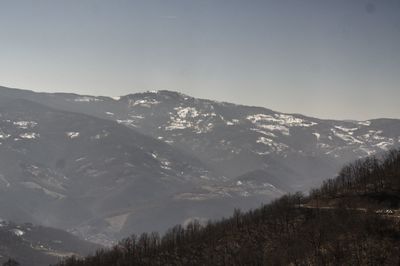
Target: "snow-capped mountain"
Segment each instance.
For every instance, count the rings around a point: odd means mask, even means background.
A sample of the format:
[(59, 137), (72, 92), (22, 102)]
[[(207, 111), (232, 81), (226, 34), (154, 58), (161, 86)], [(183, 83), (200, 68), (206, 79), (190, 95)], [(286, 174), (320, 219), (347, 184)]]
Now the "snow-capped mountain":
[[(186, 221), (193, 218), (215, 218), (229, 214), (234, 207), (255, 207), (285, 193), (300, 190), (305, 191), (335, 174), (342, 164), (355, 159), (399, 146), (400, 142), (400, 120), (388, 119), (378, 119), (365, 121), (342, 121), (318, 119), (295, 114), (286, 114), (259, 107), (251, 107), (194, 98), (177, 92), (161, 91), (133, 94), (116, 98), (87, 96), (72, 94), (52, 94), (0, 88), (0, 152), (2, 160), (0, 168), (0, 186), (4, 193), (0, 196), (16, 206), (12, 212), (2, 207), (10, 218), (26, 219), (68, 229), (89, 239), (101, 242), (135, 232), (164, 229), (173, 224)], [(31, 200), (17, 201), (14, 196), (22, 194)]]
[[(294, 164), (297, 177), (290, 181), (295, 189), (307, 189), (324, 178), (319, 173), (310, 176), (309, 167), (305, 168), (304, 179), (299, 176), (300, 170), (294, 161), (302, 161), (302, 165), (307, 162), (315, 166), (315, 161), (323, 161), (321, 166), (326, 174), (335, 173), (338, 167), (349, 160), (381, 152), (399, 145), (400, 120), (388, 119), (377, 119), (365, 121), (349, 121), (323, 120), (295, 114), (286, 114), (259, 107), (251, 107), (194, 98), (180, 93), (169, 91), (158, 91), (134, 94), (115, 98), (87, 96), (71, 94), (47, 94), (16, 90), (4, 89), (2, 93), (14, 97), (23, 97), (59, 109), (83, 113), (101, 118), (115, 121), (134, 130), (150, 136), (194, 155), (222, 175), (231, 178), (256, 170), (269, 170), (277, 164), (284, 164), (290, 169)], [(294, 187), (292, 182), (300, 181)], [(330, 172), (325, 172), (328, 165)]]
[[(400, 124), (398, 120), (342, 121), (321, 120), (300, 115), (286, 114), (276, 112), (263, 108), (242, 106), (226, 103), (197, 99), (178, 93), (166, 91), (159, 91), (125, 96), (120, 98), (117, 102), (123, 105), (126, 111), (112, 113), (112, 111), (105, 112), (106, 116), (128, 126), (171, 144), (184, 150), (189, 150), (202, 160), (222, 174), (232, 178), (248, 172), (261, 169), (268, 171), (276, 165), (287, 162), (288, 167), (293, 164), (292, 160), (301, 161), (323, 161), (330, 164), (342, 163), (355, 158), (365, 156), (386, 150), (399, 144)], [(309, 168), (303, 172), (306, 180), (296, 177), (297, 181), (302, 181), (294, 188), (307, 189), (315, 183), (303, 182), (314, 180), (313, 176), (309, 176)], [(301, 173), (302, 167), (296, 166), (296, 172)], [(321, 180), (322, 176), (315, 176), (317, 181)]]
[[(143, 135), (115, 122), (75, 113), (55, 110), (48, 107), (24, 100), (2, 99), (0, 106), (0, 126), (1, 134), (0, 157), (0, 180), (1, 198), (0, 211), (5, 218), (17, 221), (27, 221), (70, 230), (94, 241), (107, 239), (112, 235), (122, 230), (131, 222), (135, 224), (135, 219), (142, 219), (146, 215), (132, 216), (133, 221), (129, 221), (130, 215), (148, 211), (151, 208), (160, 208), (184, 192), (212, 183), (217, 184), (224, 182), (221, 178), (209, 171), (200, 161), (190, 154), (186, 154), (165, 143)], [(149, 221), (144, 225), (158, 227), (161, 221), (155, 220), (153, 224)], [(134, 229), (127, 226), (126, 230), (130, 233)]]

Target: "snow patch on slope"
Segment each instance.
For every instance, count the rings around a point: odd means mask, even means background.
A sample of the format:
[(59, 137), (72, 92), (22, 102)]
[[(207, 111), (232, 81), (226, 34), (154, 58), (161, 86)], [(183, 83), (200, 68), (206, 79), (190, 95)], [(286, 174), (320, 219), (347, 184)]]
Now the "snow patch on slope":
[(33, 128), (37, 126), (38, 125), (37, 122), (33, 121), (17, 121), (12, 123), (19, 128), (24, 129)]
[(321, 136), (320, 133), (315, 132), (313, 133), (312, 133), (317, 139), (318, 140), (319, 140)]
[(11, 232), (15, 234), (16, 236), (20, 236), (19, 237), (24, 235), (25, 233), (25, 232), (19, 229), (12, 229)]
[(256, 142), (259, 143), (263, 144), (270, 147), (273, 151), (279, 153), (284, 151), (289, 148), (286, 144), (274, 142), (272, 139), (264, 137), (259, 137)]
[(66, 135), (71, 139), (73, 139), (79, 137), (80, 133), (78, 132), (67, 132)]
[(171, 116), (167, 126), (164, 129), (168, 131), (175, 130), (191, 129), (194, 132), (198, 134), (209, 132), (213, 129), (214, 125), (209, 119), (218, 116), (214, 113), (202, 113), (195, 108), (191, 107), (185, 107), (179, 106), (181, 107), (175, 107), (176, 114), (170, 113)]
[(289, 127), (310, 127), (316, 125), (317, 125), (317, 123), (309, 121), (307, 121), (303, 119), (292, 116), (294, 115), (280, 114), (269, 115), (263, 114), (254, 114), (256, 115), (251, 115), (246, 118), (248, 120), (255, 124), (265, 125), (266, 123), (271, 124), (276, 124)]
[(365, 121), (360, 121), (359, 120), (358, 125), (365, 126), (370, 126), (371, 125), (371, 121), (367, 121), (369, 120)]
[(40, 134), (33, 132), (29, 132), (21, 134), (18, 136), (23, 139), (35, 139), (40, 137)]
[(0, 131), (0, 139), (8, 139), (11, 135), (10, 134), (6, 134), (6, 133)]
[(160, 103), (160, 102), (154, 99), (142, 99), (138, 100), (129, 100), (129, 106), (131, 107), (135, 107), (137, 106), (149, 108)]
[[(331, 131), (336, 137), (341, 139), (346, 142), (346, 143), (351, 145), (358, 144), (363, 144), (364, 142), (352, 136), (352, 132), (350, 135), (349, 131), (343, 131), (341, 128), (339, 132), (338, 130), (332, 128)], [(348, 128), (347, 130), (349, 130)]]

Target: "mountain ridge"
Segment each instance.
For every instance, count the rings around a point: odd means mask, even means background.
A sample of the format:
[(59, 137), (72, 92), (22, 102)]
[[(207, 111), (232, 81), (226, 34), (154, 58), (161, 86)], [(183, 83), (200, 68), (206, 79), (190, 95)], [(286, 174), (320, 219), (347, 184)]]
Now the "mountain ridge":
[(86, 94), (82, 94), (75, 92), (59, 92), (39, 91), (31, 89), (23, 89), (5, 86), (0, 85), (0, 89), (4, 90), (8, 90), (9, 92), (16, 91), (20, 93), (26, 93), (44, 95), (74, 96), (79, 97), (88, 97), (118, 101), (122, 98), (130, 96), (150, 94), (165, 93), (173, 93), (184, 96), (189, 98), (196, 99), (204, 101), (209, 101), (224, 104), (233, 105), (241, 107), (256, 108), (260, 108), (274, 112), (289, 115), (301, 116), (318, 120), (330, 121), (334, 122), (337, 121), (354, 122), (358, 122), (378, 120), (387, 119), (396, 120), (400, 119), (395, 117), (376, 117), (364, 119), (358, 119), (348, 118), (344, 119), (338, 118), (321, 118), (316, 115), (309, 115), (301, 113), (293, 112), (288, 112), (280, 111), (263, 106), (248, 104), (234, 103), (234, 102), (214, 100), (210, 98), (195, 97), (190, 95), (176, 90), (170, 89), (150, 90), (146, 90), (141, 92), (137, 92), (129, 93), (123, 95), (117, 96), (95, 95)]
[[(236, 207), (247, 209), (257, 207), (262, 202), (267, 202), (288, 192), (305, 191), (320, 184), (323, 180), (337, 174), (341, 166), (349, 161), (400, 146), (400, 120), (387, 119), (360, 121), (342, 121), (317, 119), (301, 115), (286, 114), (260, 107), (251, 107), (194, 98), (177, 92), (167, 91), (132, 94), (116, 99), (83, 95), (58, 93), (53, 94), (0, 88), (0, 144), (0, 151), (5, 158), (11, 154), (25, 163), (14, 166), (18, 171), (8, 169), (13, 163), (4, 163), (0, 171), (0, 184), (6, 192), (9, 180), (19, 180), (24, 187), (22, 192), (43, 205), (49, 196), (58, 197), (54, 205), (69, 209), (73, 201), (83, 208), (67, 218), (76, 222), (61, 227), (90, 240), (109, 244), (129, 232), (139, 232), (153, 230), (163, 231), (171, 224), (183, 223), (194, 218), (212, 219), (227, 215)], [(66, 192), (48, 187), (50, 183), (41, 183), (43, 177), (68, 185)], [(90, 191), (90, 197), (78, 198), (73, 187)], [(23, 112), (17, 111), (10, 100), (23, 100), (29, 101), (21, 105)], [(27, 121), (34, 113), (34, 103), (42, 106), (42, 112), (37, 113), (35, 118)], [(37, 164), (38, 157), (32, 154), (43, 154), (44, 149), (48, 154), (47, 159)], [(84, 208), (95, 207), (101, 214), (90, 217), (90, 212)], [(63, 180), (63, 176), (82, 182), (81, 188), (70, 181)], [(89, 188), (90, 180), (96, 180), (95, 188)], [(51, 219), (60, 220), (63, 215), (59, 213)], [(35, 142), (43, 143), (42, 147), (36, 146)], [(50, 225), (60, 225), (51, 220)]]

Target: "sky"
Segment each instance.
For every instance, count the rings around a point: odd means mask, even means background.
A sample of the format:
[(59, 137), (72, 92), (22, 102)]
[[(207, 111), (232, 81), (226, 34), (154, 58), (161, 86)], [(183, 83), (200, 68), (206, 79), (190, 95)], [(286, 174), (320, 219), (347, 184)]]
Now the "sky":
[(325, 0), (153, 0), (131, 1), (115, 0), (0, 0), (0, 85), (4, 86), (48, 92), (70, 92), (93, 95), (117, 96), (150, 90), (168, 89), (182, 92), (196, 97), (264, 107), (283, 112), (298, 113), (323, 118), (362, 120), (381, 117), (400, 118), (400, 0)]

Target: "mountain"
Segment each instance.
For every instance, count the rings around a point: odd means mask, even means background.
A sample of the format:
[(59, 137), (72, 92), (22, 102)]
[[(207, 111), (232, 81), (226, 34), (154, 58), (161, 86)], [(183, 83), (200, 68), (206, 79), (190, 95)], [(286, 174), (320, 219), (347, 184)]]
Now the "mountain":
[(365, 121), (342, 121), (318, 119), (296, 114), (286, 114), (259, 107), (251, 107), (194, 98), (177, 92), (161, 91), (132, 94), (116, 98), (88, 96), (62, 93), (39, 93), (0, 87), (0, 186), (2, 190), (0, 210), (5, 218), (22, 222), (27, 221), (62, 228), (90, 240), (104, 244), (112, 244), (114, 240), (135, 232), (157, 230), (162, 232), (172, 224), (189, 222), (194, 219), (204, 220), (226, 216), (236, 207), (246, 209), (253, 208), (289, 192), (306, 191), (339, 171), (341, 165), (349, 161), (396, 147), (400, 145), (400, 120), (390, 119), (377, 119)]
[(39, 266), (48, 265), (52, 263), (56, 263), (65, 257), (74, 255), (79, 256), (87, 255), (101, 247), (92, 243), (84, 241), (71, 234), (61, 230), (42, 226), (36, 226), (30, 223), (18, 224), (0, 219), (0, 264), (5, 262), (10, 258), (18, 258), (17, 261), (22, 265)]
[[(295, 190), (306, 190), (321, 182), (320, 175), (330, 176), (338, 170), (342, 164), (351, 160), (387, 150), (400, 144), (400, 121), (395, 119), (376, 119), (365, 121), (346, 121), (324, 120), (293, 114), (286, 114), (259, 107), (252, 107), (195, 98), (180, 93), (169, 91), (160, 91), (132, 94), (115, 98), (87, 96), (72, 94), (51, 94), (7, 89), (3, 89), (2, 94), (29, 99), (54, 108), (83, 113), (105, 119), (116, 121), (137, 131), (151, 136), (182, 150), (190, 152), (220, 174), (232, 178), (257, 170), (263, 170), (273, 175), (274, 170), (270, 170), (271, 165), (282, 165), (278, 168), (286, 168), (288, 172), (294, 167), (297, 175), (294, 180), (289, 173), (281, 175), (281, 179), (287, 178)], [(321, 169), (313, 169), (314, 173), (310, 174), (308, 165), (321, 165)]]
[[(130, 231), (129, 223), (134, 223), (137, 227), (153, 214), (150, 210), (155, 209), (159, 212), (169, 204), (174, 204), (174, 198), (179, 198), (181, 193), (201, 187), (204, 179), (218, 185), (222, 181), (204, 168), (201, 162), (192, 156), (176, 150), (169, 145), (131, 130), (115, 122), (75, 113), (55, 110), (26, 100), (1, 98), (0, 107), (0, 127), (1, 133), (0, 159), (2, 200), (0, 206), (0, 211), (4, 217), (17, 221), (27, 221), (66, 229), (83, 235), (93, 241), (101, 241), (108, 238), (107, 233), (123, 232), (124, 226)], [(154, 224), (148, 221), (145, 226), (156, 226), (161, 221), (155, 220)], [(91, 232), (92, 227), (97, 232)]]
[(383, 158), (369, 157), (365, 160), (360, 160), (345, 166), (338, 177), (325, 182), (319, 189), (314, 189), (312, 194), (306, 197), (299, 193), (284, 196), (260, 208), (244, 213), (237, 210), (229, 219), (225, 219), (202, 226), (198, 223), (192, 223), (184, 227), (179, 225), (170, 229), (162, 238), (154, 233), (128, 237), (111, 249), (99, 251), (95, 256), (90, 256), (83, 259), (68, 258), (58, 266), (169, 265), (381, 265), (399, 265), (400, 231), (398, 226), (400, 219), (400, 150), (394, 150), (389, 153), (384, 154)]

